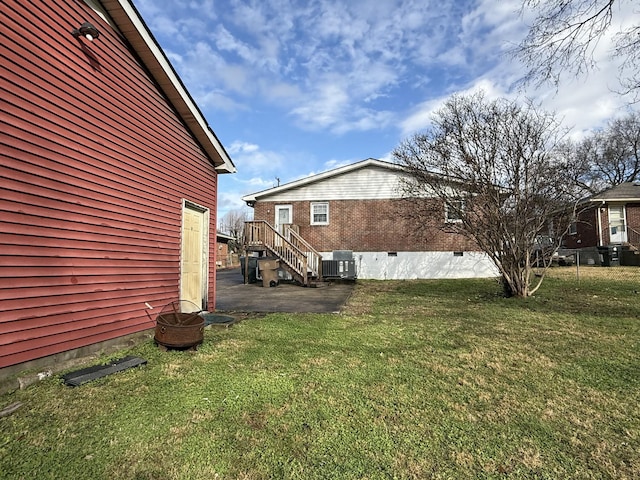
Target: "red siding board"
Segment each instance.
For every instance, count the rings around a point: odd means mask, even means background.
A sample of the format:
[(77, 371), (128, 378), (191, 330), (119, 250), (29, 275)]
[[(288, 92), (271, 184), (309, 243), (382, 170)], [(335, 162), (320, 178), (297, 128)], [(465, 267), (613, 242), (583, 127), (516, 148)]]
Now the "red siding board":
[[(168, 243), (173, 239), (168, 236), (169, 229), (168, 225), (166, 231), (146, 232), (144, 227), (135, 228), (132, 222), (128, 224), (128, 228), (117, 227), (118, 222), (104, 220), (99, 224), (90, 222), (94, 219), (99, 219), (98, 215), (87, 215), (80, 221), (73, 221), (57, 215), (48, 218), (36, 215), (26, 214), (19, 211), (16, 213), (4, 211), (2, 217), (4, 221), (0, 221), (0, 227), (3, 231), (13, 235), (57, 238), (61, 240), (99, 241), (107, 243), (122, 243), (126, 237), (136, 241), (131, 244), (150, 245), (162, 244), (163, 240)], [(31, 244), (33, 240), (26, 238), (27, 245)], [(21, 204), (16, 204), (16, 208), (20, 208)]]
[[(92, 233), (78, 231), (81, 225), (75, 225), (75, 230), (71, 225), (67, 228), (48, 228), (44, 225), (25, 225), (17, 223), (0, 222), (0, 229), (4, 229), (2, 244), (11, 245), (11, 240), (16, 236), (23, 237), (16, 244), (25, 247), (43, 245), (51, 245), (69, 249), (75, 244), (83, 246), (77, 250), (90, 250), (98, 247), (103, 242), (109, 245), (108, 249), (121, 252), (136, 251), (142, 251), (146, 249), (150, 249), (162, 255), (167, 251), (178, 253), (176, 243), (180, 238), (175, 235), (166, 235), (155, 239), (151, 236), (146, 236), (140, 231), (136, 237), (133, 232), (126, 236), (120, 231), (119, 236), (100, 233), (101, 229), (109, 233), (109, 228), (103, 227)], [(70, 236), (73, 231), (77, 231), (77, 235)], [(21, 217), (17, 213), (15, 217)]]
[[(26, 339), (37, 338), (42, 329), (49, 329), (47, 334), (60, 332), (63, 325), (65, 331), (79, 330), (104, 323), (109, 323), (118, 317), (127, 318), (144, 314), (145, 307), (144, 302), (148, 301), (156, 293), (151, 292), (149, 295), (136, 297), (132, 300), (128, 299), (108, 297), (106, 295), (101, 298), (97, 295), (86, 295), (86, 302), (92, 297), (101, 302), (102, 308), (98, 311), (91, 311), (79, 304), (71, 304), (63, 306), (49, 307), (41, 307), (35, 304), (33, 308), (46, 308), (46, 324), (41, 317), (26, 316), (13, 320), (7, 320), (0, 317), (0, 321), (3, 329), (2, 343), (7, 344), (15, 341), (15, 337), (22, 336)], [(122, 305), (112, 303), (122, 301)], [(143, 298), (143, 302), (135, 301)], [(104, 301), (110, 299), (111, 302)]]
[[(146, 313), (153, 314), (153, 319), (167, 305), (176, 299), (175, 294), (178, 282), (177, 277), (172, 282), (154, 289), (148, 288), (139, 288), (137, 292), (145, 292), (133, 297), (123, 297), (123, 292), (114, 291), (111, 296), (105, 295), (104, 298), (111, 299), (118, 299), (119, 303), (114, 306), (100, 300), (100, 309), (81, 308), (81, 303), (67, 306), (54, 305), (43, 307), (36, 311), (24, 309), (24, 301), (22, 311), (1, 312), (0, 317), (0, 323), (3, 333), (0, 337), (0, 343), (6, 343), (4, 335), (9, 332), (24, 331), (31, 337), (31, 328), (55, 325), (57, 331), (69, 330), (67, 323), (75, 322), (79, 329), (96, 322), (103, 322), (108, 323), (114, 320), (117, 316), (132, 317), (146, 316)], [(79, 294), (75, 293), (68, 296), (69, 298), (82, 296), (85, 302), (90, 298), (86, 293)], [(146, 306), (146, 302), (155, 308), (149, 310)], [(66, 298), (60, 295), (55, 301)]]
[(20, 342), (3, 347), (0, 356), (0, 366), (9, 359), (14, 360), (18, 363), (72, 349), (115, 338), (150, 328), (150, 322), (140, 323), (128, 319), (124, 321), (104, 323), (98, 327), (88, 328), (80, 332), (67, 332), (40, 338), (35, 341)]
[[(170, 235), (174, 232), (172, 227), (175, 222), (175, 215), (166, 217), (167, 213), (159, 211), (146, 213), (136, 208), (140, 204), (130, 203), (131, 209), (123, 205), (110, 204), (90, 199), (77, 198), (61, 191), (42, 189), (30, 193), (20, 192), (16, 190), (27, 185), (28, 181), (17, 183), (6, 181), (7, 188), (3, 199), (0, 199), (0, 212), (3, 212), (2, 219), (3, 223), (10, 223), (41, 226), (45, 225), (61, 231), (67, 229), (67, 223), (77, 230), (77, 225), (85, 224), (106, 226), (129, 232), (145, 232), (145, 239), (151, 234), (157, 235), (160, 242), (165, 235)], [(36, 222), (29, 222), (29, 217)], [(8, 233), (13, 230), (3, 230)], [(148, 218), (157, 215), (152, 219)]]
[[(147, 245), (127, 245), (120, 242), (106, 243), (102, 237), (90, 242), (79, 241), (75, 238), (67, 239), (62, 242), (59, 236), (51, 238), (24, 235), (0, 234), (0, 243), (5, 243), (0, 255), (48, 256), (74, 256), (74, 251), (81, 251), (89, 258), (105, 258), (143, 260), (151, 258), (164, 261), (175, 261), (177, 253), (169, 254), (170, 250), (159, 250), (159, 245), (155, 242), (151, 242)], [(173, 247), (175, 243), (176, 242), (167, 242), (167, 247)], [(114, 250), (114, 246), (120, 246), (119, 250)]]
[[(118, 116), (117, 123), (109, 123), (107, 118), (101, 121), (101, 129), (95, 137), (87, 137), (82, 134), (86, 119), (77, 116), (79, 112), (67, 112), (53, 106), (49, 114), (53, 117), (55, 113), (57, 125), (45, 124), (36, 126), (32, 125), (35, 116), (28, 113), (30, 108), (48, 99), (42, 97), (38, 98), (32, 93), (40, 91), (38, 87), (34, 87), (31, 91), (18, 98), (7, 89), (2, 92), (6, 100), (5, 114), (11, 114), (16, 117), (15, 121), (17, 126), (22, 126), (22, 130), (17, 130), (16, 138), (20, 139), (24, 133), (31, 134), (33, 128), (46, 133), (41, 136), (50, 141), (66, 142), (62, 145), (76, 152), (77, 158), (84, 158), (88, 155), (104, 153), (105, 147), (116, 153), (135, 156), (144, 151), (146, 156), (161, 158), (166, 158), (168, 154), (173, 154), (177, 153), (170, 143), (164, 151), (155, 147), (145, 138), (138, 138), (130, 133), (140, 133), (140, 127), (127, 123), (127, 116), (121, 112), (117, 112)], [(155, 135), (170, 139), (169, 129), (155, 131)], [(54, 100), (60, 103), (75, 100), (71, 94)], [(148, 163), (149, 172), (157, 169), (157, 165)], [(104, 109), (100, 109), (100, 119), (105, 114)], [(166, 176), (166, 180), (176, 180), (170, 176)], [(29, 82), (38, 80), (35, 75)], [(33, 96), (32, 103), (26, 100)], [(92, 105), (92, 108), (100, 108), (101, 106)], [(161, 112), (154, 115), (162, 116)], [(21, 122), (22, 118), (29, 120)], [(147, 112), (150, 116), (154, 112)], [(132, 167), (139, 167), (135, 163)]]
[[(122, 110), (111, 112), (110, 107), (115, 99), (105, 105), (96, 102), (96, 100), (90, 101), (84, 111), (69, 111), (56, 106), (71, 101), (79, 101), (75, 96), (67, 92), (60, 91), (60, 95), (52, 99), (49, 91), (45, 93), (41, 87), (34, 86), (29, 92), (25, 92), (24, 99), (9, 98), (15, 108), (21, 103), (30, 109), (29, 105), (36, 105), (44, 101), (55, 101), (51, 108), (50, 115), (55, 116), (57, 122), (60, 122), (60, 129), (75, 129), (82, 128), (86, 123), (86, 114), (93, 111), (99, 120), (102, 130), (94, 140), (100, 145), (107, 144), (111, 148), (115, 146), (126, 149), (130, 146), (141, 146), (156, 156), (163, 156), (166, 152), (145, 138), (137, 138), (136, 134), (144, 131), (145, 124), (137, 122), (130, 112)], [(16, 86), (19, 82), (32, 82), (37, 81), (37, 75), (25, 79), (9, 73), (9, 77)], [(171, 138), (170, 125), (155, 133), (175, 142), (180, 138)], [(147, 109), (146, 114), (160, 118), (167, 115), (168, 111), (160, 112), (154, 112)], [(118, 118), (109, 119), (105, 114), (118, 115)], [(172, 146), (168, 144), (169, 152), (174, 153)], [(84, 144), (89, 139), (81, 137)], [(115, 133), (119, 136), (109, 137)], [(14, 86), (8, 83), (8, 88)]]
[[(83, 2), (63, 0), (38, 3), (7, 1), (0, 5), (0, 96), (4, 105), (0, 113), (0, 347), (0, 368), (150, 328), (161, 309), (179, 296), (180, 244), (183, 198), (210, 209), (209, 303), (215, 302), (216, 173), (214, 167), (134, 53), (117, 33)], [(71, 37), (70, 30), (87, 19), (100, 29), (100, 38), (92, 43)], [(31, 23), (44, 33), (35, 38), (24, 29)], [(145, 301), (156, 308), (148, 311)]]
[[(65, 325), (65, 333), (60, 335), (60, 325), (47, 326), (39, 328), (33, 328), (28, 331), (24, 331), (13, 333), (9, 333), (3, 336), (8, 342), (4, 345), (0, 345), (10, 353), (14, 353), (23, 349), (31, 349), (40, 348), (41, 344), (52, 343), (59, 343), (58, 339), (71, 339), (78, 336), (78, 334), (85, 335), (92, 332), (99, 332), (112, 331), (118, 322), (111, 318), (106, 321), (102, 318), (92, 326), (86, 322), (76, 329), (72, 329), (73, 325)], [(119, 321), (123, 326), (130, 321), (127, 317)], [(145, 328), (151, 328), (148, 324)]]
[(60, 297), (67, 295), (75, 301), (79, 296), (92, 292), (102, 292), (102, 295), (121, 296), (123, 292), (132, 291), (139, 292), (143, 288), (146, 296), (153, 297), (155, 292), (161, 292), (163, 296), (172, 291), (178, 279), (169, 275), (160, 280), (157, 275), (152, 278), (153, 282), (151, 287), (134, 278), (127, 278), (119, 281), (111, 276), (100, 277), (101, 283), (93, 283), (84, 279), (84, 283), (79, 283), (78, 277), (67, 277), (64, 282), (52, 285), (26, 286), (21, 287), (9, 285), (5, 288), (0, 282), (0, 300), (7, 301), (19, 300), (24, 308), (24, 301), (42, 297)]
[[(113, 95), (119, 101), (115, 103), (124, 111), (135, 112), (139, 105), (137, 96), (131, 91), (118, 88), (123, 76), (143, 81), (137, 86), (145, 93), (151, 93), (144, 70), (136, 64), (117, 64), (111, 57), (123, 58), (118, 55), (120, 48), (118, 43), (110, 43), (108, 27), (99, 19), (91, 20), (103, 32), (99, 43), (90, 44), (68, 37), (53, 49), (51, 43), (37, 40), (27, 43), (20, 41), (14, 44), (14, 48), (4, 53), (6, 60), (19, 64), (30, 63), (33, 68), (22, 73), (27, 81), (34, 81), (28, 75), (43, 75), (53, 71), (57, 74), (52, 80), (52, 86), (61, 87), (58, 92), (64, 92), (69, 85), (76, 85), (80, 87), (82, 83), (91, 81), (95, 70), (108, 88), (103, 90), (104, 96), (90, 96), (80, 88), (76, 92), (81, 96), (77, 102), (64, 102), (73, 109), (83, 105), (94, 105), (109, 110), (113, 104), (104, 99), (109, 95)], [(153, 114), (168, 107), (155, 96), (149, 96), (145, 106), (148, 112)], [(52, 27), (34, 18), (26, 20), (43, 30)], [(60, 31), (66, 31), (70, 28), (66, 25), (59, 25)], [(93, 68), (87, 65), (88, 58), (94, 62)], [(29, 36), (21, 38), (33, 38), (27, 31), (23, 33)], [(108, 56), (101, 55), (105, 51), (109, 51)], [(78, 22), (70, 21), (69, 26)], [(145, 130), (142, 122), (141, 129)], [(101, 29), (101, 24), (106, 27)]]
[(0, 365), (10, 360), (12, 362), (7, 365), (26, 362), (30, 360), (55, 354), (64, 351), (82, 347), (137, 332), (145, 329), (143, 325), (137, 324), (129, 324), (128, 326), (119, 328), (116, 330), (111, 330), (93, 335), (80, 337), (58, 337), (55, 339), (57, 343), (52, 343), (52, 339), (45, 339), (38, 345), (31, 349), (26, 349), (24, 345), (20, 344), (21, 348), (10, 355), (4, 355), (0, 356)]
[[(84, 92), (80, 89), (74, 92), (74, 96), (70, 99), (76, 101), (71, 103), (71, 105), (76, 105), (85, 99), (86, 105), (97, 106), (97, 111), (100, 111), (102, 120), (103, 117), (106, 121), (110, 120), (108, 116), (102, 117), (103, 109), (109, 109), (114, 103), (114, 101), (106, 102), (103, 99), (109, 92), (108, 88), (102, 92), (105, 95), (97, 96), (93, 95), (78, 99), (76, 97)], [(50, 64), (43, 64), (41, 72), (29, 81), (33, 82), (32, 88), (36, 88), (40, 75), (46, 72), (50, 68)], [(47, 43), (46, 50), (42, 52), (36, 52), (40, 54), (33, 59), (34, 62), (39, 62), (41, 56), (45, 56), (47, 52), (52, 48)], [(133, 108), (131, 111), (135, 112), (135, 109), (139, 109), (137, 101), (137, 97), (133, 96), (129, 100), (130, 104)], [(170, 135), (176, 132), (175, 123), (172, 127), (162, 132), (163, 135)], [(157, 116), (159, 114), (153, 110), (149, 111), (151, 106), (148, 101), (145, 105), (145, 109), (148, 113), (148, 114)], [(114, 82), (112, 87), (119, 85), (121, 82), (121, 78), (122, 72), (118, 72), (118, 76), (114, 77)], [(123, 120), (122, 111), (119, 110), (116, 125), (120, 125)], [(33, 55), (31, 52), (36, 49), (31, 45), (30, 50), (25, 50), (25, 55)], [(72, 72), (72, 74), (69, 78), (77, 81), (78, 74)], [(145, 123), (138, 122), (139, 127), (143, 132), (145, 129)], [(70, 98), (66, 98), (59, 103), (69, 104)], [(109, 73), (112, 69), (101, 69), (100, 72)], [(72, 118), (77, 118), (77, 114), (82, 112), (73, 112)], [(138, 75), (142, 76), (143, 72), (138, 67)], [(133, 118), (140, 118), (140, 115), (134, 114)], [(129, 92), (129, 90), (124, 90), (120, 89), (119, 92)], [(63, 84), (63, 89), (59, 90), (64, 93), (64, 87), (68, 86)], [(102, 44), (104, 41), (104, 35), (101, 39)], [(82, 68), (86, 66), (82, 65), (78, 66)], [(65, 45), (61, 45), (62, 48)], [(110, 56), (105, 58), (111, 58)], [(61, 100), (59, 97), (57, 100)], [(166, 112), (166, 106), (165, 108), (165, 114)], [(129, 119), (131, 116), (127, 116)], [(80, 88), (81, 84), (78, 85)]]
[(16, 265), (22, 268), (27, 267), (44, 267), (52, 269), (59, 268), (78, 268), (83, 269), (99, 268), (103, 271), (110, 269), (116, 271), (124, 269), (136, 269), (140, 267), (148, 268), (150, 264), (158, 268), (162, 265), (172, 264), (161, 258), (151, 258), (146, 260), (124, 259), (114, 259), (107, 256), (102, 258), (90, 257), (83, 252), (83, 257), (79, 257), (77, 254), (64, 257), (57, 254), (54, 256), (30, 256), (27, 250), (23, 255), (19, 256), (0, 255), (0, 266), (11, 266)]
[[(94, 232), (119, 236), (136, 236), (136, 232), (144, 232), (144, 238), (148, 239), (153, 237), (162, 244), (163, 237), (175, 235), (172, 226), (175, 222), (176, 215), (167, 219), (159, 216), (155, 222), (148, 220), (153, 214), (136, 211), (133, 207), (127, 216), (125, 208), (112, 206), (112, 210), (120, 210), (122, 212), (104, 211), (106, 205), (93, 202), (79, 202), (71, 203), (71, 196), (66, 196), (68, 200), (47, 198), (46, 191), (39, 191), (37, 195), (28, 195), (24, 194), (12, 195), (12, 191), (7, 191), (6, 199), (0, 201), (0, 212), (2, 212), (2, 223), (24, 224), (26, 228), (32, 226), (47, 226), (59, 231), (56, 235), (70, 227), (77, 230), (81, 224), (96, 225), (96, 228), (103, 227), (122, 230), (125, 234), (116, 230), (107, 232)], [(34, 206), (29, 202), (37, 202), (39, 206)], [(10, 228), (4, 232), (15, 233)], [(26, 234), (27, 229), (19, 233)], [(41, 214), (48, 209), (48, 214)]]
[(159, 230), (157, 233), (150, 231), (144, 231), (144, 228), (130, 229), (114, 228), (110, 223), (106, 221), (99, 225), (88, 222), (72, 222), (62, 219), (50, 219), (42, 217), (34, 217), (18, 213), (5, 213), (3, 215), (7, 222), (0, 221), (0, 228), (15, 234), (58, 238), (63, 241), (68, 239), (82, 241), (110, 241), (115, 244), (154, 246), (162, 247), (164, 243), (174, 243), (180, 237), (174, 232), (173, 236)]
[[(0, 319), (3, 329), (3, 334), (14, 332), (25, 332), (28, 338), (35, 335), (32, 330), (36, 328), (50, 328), (54, 325), (76, 323), (78, 328), (103, 323), (105, 317), (112, 318), (118, 315), (125, 316), (144, 314), (146, 308), (145, 303), (160, 302), (164, 300), (167, 294), (166, 289), (158, 288), (146, 288), (142, 294), (140, 290), (136, 291), (119, 290), (117, 296), (112, 292), (99, 292), (85, 293), (81, 295), (53, 296), (32, 299), (31, 312), (24, 310), (24, 302), (21, 298), (7, 302), (7, 312), (0, 313)], [(100, 311), (95, 311), (90, 318), (86, 318), (87, 306), (89, 302), (99, 303), (101, 307)], [(26, 316), (15, 318), (8, 313), (11, 309)], [(57, 305), (51, 303), (68, 297), (68, 303)], [(47, 324), (42, 323), (42, 314), (46, 314)], [(167, 302), (158, 308), (158, 313), (168, 302)], [(37, 316), (32, 315), (36, 308)], [(3, 335), (2, 341), (6, 342), (5, 335)]]
[(110, 288), (106, 285), (119, 285), (128, 283), (137, 284), (142, 288), (151, 284), (158, 285), (174, 284), (178, 281), (178, 277), (174, 275), (175, 270), (171, 268), (171, 271), (164, 275), (159, 274), (155, 272), (152, 274), (141, 274), (133, 272), (121, 273), (114, 275), (85, 275), (80, 277), (72, 275), (66, 275), (56, 276), (52, 275), (46, 276), (4, 277), (0, 273), (0, 294), (7, 298), (12, 298), (11, 291), (19, 292), (22, 288), (41, 288), (48, 289), (65, 288), (76, 285), (83, 290), (75, 293), (81, 294), (81, 293), (92, 290), (86, 287), (99, 288)]
[[(15, 278), (34, 276), (47, 277), (79, 277), (87, 275), (94, 275), (98, 273), (101, 275), (117, 275), (123, 272), (123, 267), (93, 266), (80, 266), (54, 267), (50, 265), (42, 266), (35, 266), (13, 265), (6, 266), (0, 265), (0, 274)], [(174, 264), (163, 268), (147, 264), (134, 269), (129, 265), (126, 267), (131, 274), (146, 275), (158, 275), (170, 273), (178, 273), (177, 266)]]
[[(162, 187), (169, 188), (178, 188), (181, 169), (177, 167), (169, 167), (164, 170), (165, 175), (172, 175), (169, 180), (159, 178), (158, 174), (151, 171), (142, 173), (133, 166), (122, 164), (109, 165), (114, 171), (122, 173), (129, 173), (130, 177), (114, 174), (106, 170), (94, 167), (87, 164), (101, 155), (98, 151), (92, 152), (90, 156), (76, 151), (74, 156), (60, 155), (60, 151), (70, 152), (77, 148), (76, 143), (66, 144), (60, 142), (52, 143), (50, 137), (59, 138), (55, 133), (46, 134), (39, 136), (32, 132), (27, 131), (28, 124), (17, 118), (13, 118), (14, 125), (21, 122), (24, 126), (23, 130), (16, 129), (11, 126), (5, 132), (8, 140), (7, 147), (13, 147), (16, 160), (21, 158), (22, 168), (41, 174), (40, 182), (51, 184), (56, 180), (66, 183), (69, 177), (73, 178), (80, 172), (87, 175), (83, 182), (71, 192), (75, 195), (90, 195), (97, 182), (107, 179), (114, 180), (113, 187), (118, 189), (129, 201), (136, 202), (143, 198), (142, 193), (152, 197), (159, 205), (167, 201), (158, 193)], [(155, 177), (155, 182), (143, 181), (147, 176)], [(6, 167), (11, 167), (16, 165), (10, 164)], [(154, 170), (158, 170), (157, 165)]]

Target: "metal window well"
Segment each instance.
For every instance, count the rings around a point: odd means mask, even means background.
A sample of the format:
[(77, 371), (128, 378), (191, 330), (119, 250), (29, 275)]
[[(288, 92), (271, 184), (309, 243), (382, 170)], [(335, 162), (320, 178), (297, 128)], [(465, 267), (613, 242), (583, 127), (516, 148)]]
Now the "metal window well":
[(203, 342), (204, 334), (204, 318), (199, 314), (202, 310), (192, 302), (184, 300), (172, 302), (165, 306), (157, 317), (154, 340), (160, 346), (167, 348), (191, 348), (195, 349)]

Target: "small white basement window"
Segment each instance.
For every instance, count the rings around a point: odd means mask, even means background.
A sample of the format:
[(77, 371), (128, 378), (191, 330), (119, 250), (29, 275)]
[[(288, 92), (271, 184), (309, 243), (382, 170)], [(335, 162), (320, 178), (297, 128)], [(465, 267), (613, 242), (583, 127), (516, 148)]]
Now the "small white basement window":
[(311, 225), (329, 225), (329, 202), (311, 202), (311, 210), (310, 214), (311, 218)]

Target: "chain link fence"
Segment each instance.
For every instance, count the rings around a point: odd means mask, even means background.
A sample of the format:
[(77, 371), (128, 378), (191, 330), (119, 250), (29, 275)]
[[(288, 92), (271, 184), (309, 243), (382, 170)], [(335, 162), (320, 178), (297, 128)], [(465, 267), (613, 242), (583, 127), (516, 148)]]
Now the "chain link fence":
[(561, 249), (553, 259), (552, 266), (546, 274), (578, 283), (584, 279), (603, 279), (621, 281), (635, 282), (640, 290), (640, 251), (631, 247), (617, 245), (613, 246), (595, 247), (587, 249)]

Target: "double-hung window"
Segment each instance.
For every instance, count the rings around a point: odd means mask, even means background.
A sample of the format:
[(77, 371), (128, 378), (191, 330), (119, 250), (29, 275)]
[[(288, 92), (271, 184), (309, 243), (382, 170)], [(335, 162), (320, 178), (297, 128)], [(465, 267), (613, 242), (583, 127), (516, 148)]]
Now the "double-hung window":
[(578, 222), (574, 221), (570, 224), (568, 231), (568, 235), (576, 235), (577, 233), (577, 223)]
[(329, 202), (312, 202), (310, 215), (311, 219), (311, 225), (329, 225)]
[(462, 222), (462, 217), (465, 207), (464, 200), (460, 199), (449, 199), (445, 204), (445, 219), (447, 223), (457, 223)]

